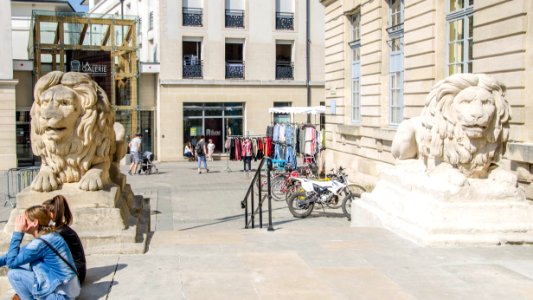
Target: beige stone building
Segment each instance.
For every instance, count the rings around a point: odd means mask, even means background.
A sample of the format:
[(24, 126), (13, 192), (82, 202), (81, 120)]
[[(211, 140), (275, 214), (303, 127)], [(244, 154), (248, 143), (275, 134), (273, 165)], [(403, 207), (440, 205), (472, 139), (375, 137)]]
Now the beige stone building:
[[(1, 43), (0, 46), (0, 133), (0, 170), (6, 170), (17, 166), (16, 149), (16, 141), (15, 136), (16, 128), (14, 115), (16, 110), (16, 86), (18, 81), (14, 79), (13, 73), (12, 52), (11, 43)], [(0, 36), (11, 42), (12, 29), (11, 22), (11, 1), (2, 1), (0, 4)]]
[[(323, 28), (324, 8), (318, 1), (290, 0), (260, 1), (234, 0), (186, 0), (182, 1), (160, 0), (160, 13), (161, 67), (159, 76), (160, 92), (156, 106), (158, 157), (162, 161), (181, 159), (185, 142), (203, 134), (215, 141), (216, 152), (223, 151), (223, 146), (227, 135), (265, 135), (267, 125), (275, 118), (267, 110), (275, 106), (299, 106), (318, 105), (324, 100), (324, 32)], [(294, 116), (293, 122), (306, 122), (306, 116)], [(308, 57), (306, 44), (307, 32), (309, 36)]]
[[(329, 166), (343, 165), (350, 168), (352, 175), (350, 179), (370, 186), (374, 183), (381, 169), (393, 163), (390, 146), (398, 124), (403, 120), (420, 114), (427, 94), (435, 83), (449, 75), (461, 72), (486, 73), (497, 78), (507, 86), (507, 98), (512, 106), (511, 134), (505, 161), (507, 167), (517, 172), (522, 183), (530, 184), (533, 159), (533, 119), (528, 116), (533, 106), (533, 3), (528, 0), (492, 0), (488, 1), (472, 0), (430, 0), (414, 1), (392, 0), (320, 0), (325, 8), (325, 50), (326, 104), (328, 108), (326, 123), (328, 153), (327, 162)], [(533, 193), (529, 190), (529, 199)]]

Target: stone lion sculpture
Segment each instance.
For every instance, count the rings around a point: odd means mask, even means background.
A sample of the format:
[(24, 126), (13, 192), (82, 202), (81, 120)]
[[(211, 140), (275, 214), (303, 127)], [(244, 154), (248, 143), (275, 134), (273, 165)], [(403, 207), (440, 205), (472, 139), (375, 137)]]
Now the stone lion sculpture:
[(391, 150), (394, 157), (400, 159), (422, 159), (429, 170), (442, 163), (446, 163), (457, 169), (467, 177), (472, 178), (485, 178), (504, 153), (509, 134), (510, 108), (509, 104), (505, 97), (505, 86), (493, 78), (482, 74), (455, 74), (437, 83), (433, 88), (427, 98), (425, 106), (420, 116), (403, 121), (400, 125), (393, 141)]
[(115, 114), (103, 89), (86, 74), (74, 72), (65, 73), (58, 71), (53, 71), (45, 75), (38, 80), (34, 89), (34, 102), (31, 109), (31, 139), (33, 152), (41, 157), (42, 161), (41, 167), (31, 186), (34, 191), (46, 192), (58, 189), (61, 184), (66, 183), (79, 182), (79, 189), (89, 191), (100, 190), (111, 181), (110, 176), (110, 171), (115, 174), (120, 174), (118, 170), (111, 170), (118, 167), (117, 162), (125, 155), (126, 147), (124, 140), (124, 130), (121, 124), (115, 124)]

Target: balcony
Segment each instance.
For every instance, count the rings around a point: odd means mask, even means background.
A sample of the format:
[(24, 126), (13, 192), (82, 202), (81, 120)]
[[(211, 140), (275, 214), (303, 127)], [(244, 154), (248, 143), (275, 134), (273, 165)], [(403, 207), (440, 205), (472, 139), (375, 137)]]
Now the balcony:
[(228, 79), (244, 79), (245, 71), (245, 66), (243, 61), (227, 61), (226, 63), (225, 78)]
[(292, 13), (277, 12), (276, 15), (276, 29), (281, 30), (293, 30), (294, 28), (294, 14)]
[(285, 79), (290, 80), (294, 79), (293, 72), (294, 67), (292, 62), (284, 61), (277, 61), (276, 64), (276, 80)]
[(244, 11), (242, 10), (230, 10), (226, 9), (225, 12), (225, 27), (228, 28), (244, 28)]
[(189, 63), (184, 63), (183, 68), (183, 78), (192, 79), (199, 79), (203, 78), (202, 69), (203, 64), (202, 60), (197, 62)]
[(202, 26), (202, 15), (203, 13), (201, 8), (189, 8), (183, 7), (183, 26)]

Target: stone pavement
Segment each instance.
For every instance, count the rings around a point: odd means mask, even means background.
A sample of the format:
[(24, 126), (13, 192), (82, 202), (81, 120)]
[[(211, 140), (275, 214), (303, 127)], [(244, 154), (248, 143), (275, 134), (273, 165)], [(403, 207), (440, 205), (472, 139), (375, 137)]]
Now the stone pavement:
[[(310, 218), (294, 219), (283, 202), (274, 202), (274, 233), (263, 229), (245, 229), (240, 203), (251, 179), (239, 171), (243, 165), (238, 162), (215, 161), (210, 163), (210, 173), (197, 175), (195, 164), (190, 162), (166, 163), (157, 164), (161, 174), (153, 175), (127, 176), (135, 194), (142, 195), (150, 202), (152, 234), (147, 253), (140, 255), (108, 255), (88, 256), (88, 273), (80, 299), (376, 299), (533, 299), (533, 248), (529, 246), (509, 246), (478, 248), (423, 248), (381, 229), (363, 228), (351, 228), (339, 210), (316, 210)], [(4, 210), (0, 210), (0, 223), (4, 220)], [(224, 171), (228, 164), (232, 172)]]

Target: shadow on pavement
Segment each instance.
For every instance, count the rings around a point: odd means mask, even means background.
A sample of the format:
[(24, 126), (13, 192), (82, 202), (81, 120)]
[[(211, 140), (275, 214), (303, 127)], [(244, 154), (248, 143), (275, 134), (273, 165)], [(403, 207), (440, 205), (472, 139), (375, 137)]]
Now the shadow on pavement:
[(116, 271), (124, 269), (128, 264), (117, 264), (113, 265), (91, 268), (87, 269), (87, 275), (84, 283), (82, 286), (82, 290), (80, 296), (76, 299), (95, 299), (106, 298), (112, 287), (113, 286), (119, 283), (113, 280), (109, 281), (95, 282), (113, 273), (113, 278)]

